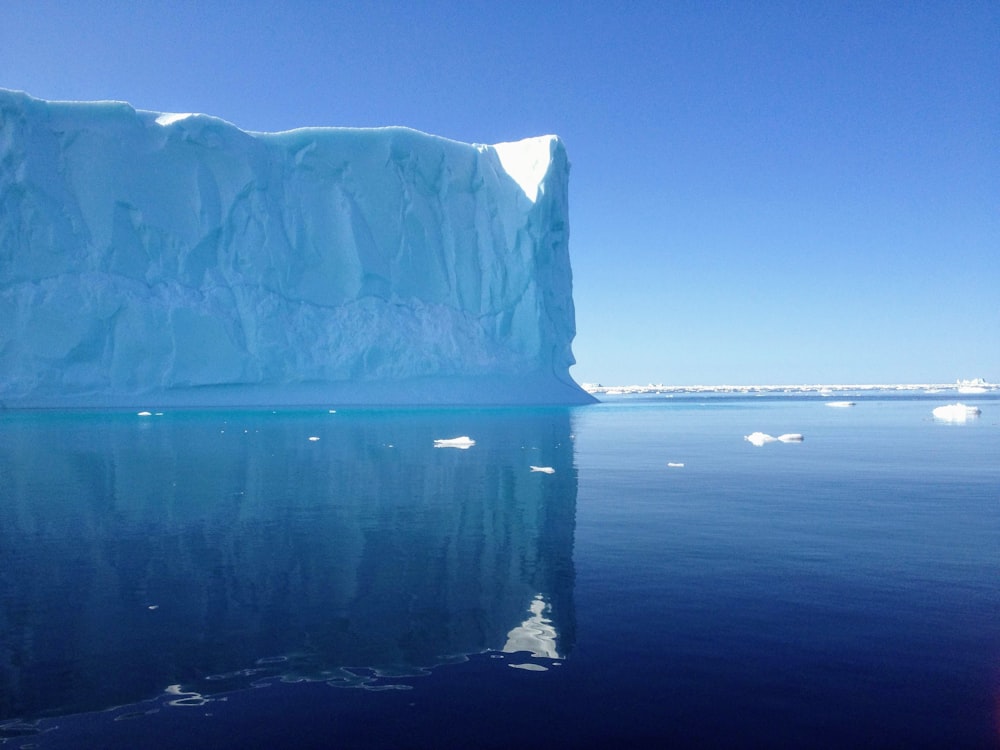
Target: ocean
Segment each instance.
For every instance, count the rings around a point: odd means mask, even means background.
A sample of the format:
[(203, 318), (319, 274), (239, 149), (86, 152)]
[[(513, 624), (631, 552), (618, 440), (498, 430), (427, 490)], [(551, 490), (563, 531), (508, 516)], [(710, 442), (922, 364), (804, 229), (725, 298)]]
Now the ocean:
[[(835, 409), (818, 393), (692, 393), (610, 396), (595, 406), (545, 409), (273, 410), (2, 412), (0, 416), (0, 745), (12, 748), (149, 748), (872, 747), (1000, 747), (1000, 395), (859, 390), (836, 395), (855, 404)], [(981, 414), (958, 424), (933, 418), (933, 408), (958, 401), (979, 407)], [(803, 438), (754, 444), (744, 437), (759, 432)], [(475, 442), (469, 448), (437, 447), (434, 441), (461, 437)]]

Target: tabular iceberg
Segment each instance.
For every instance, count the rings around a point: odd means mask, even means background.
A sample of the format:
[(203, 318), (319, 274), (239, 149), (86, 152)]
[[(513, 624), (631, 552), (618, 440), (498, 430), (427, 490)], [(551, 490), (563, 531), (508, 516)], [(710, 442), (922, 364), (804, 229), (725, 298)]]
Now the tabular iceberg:
[(149, 113), (118, 102), (49, 102), (0, 89), (0, 403), (10, 406), (279, 404), (584, 403), (593, 400), (569, 378), (575, 326), (568, 244), (566, 151), (556, 136), (546, 136), (493, 146), (464, 144), (404, 128), (310, 128), (267, 134), (246, 132), (213, 116)]

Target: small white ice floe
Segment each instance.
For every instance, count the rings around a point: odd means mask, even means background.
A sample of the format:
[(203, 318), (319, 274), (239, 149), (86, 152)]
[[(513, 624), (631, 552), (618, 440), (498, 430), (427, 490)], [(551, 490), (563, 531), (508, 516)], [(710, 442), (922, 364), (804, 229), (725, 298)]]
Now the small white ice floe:
[(971, 406), (967, 406), (961, 403), (937, 407), (932, 411), (933, 417), (944, 421), (957, 422), (963, 422), (969, 419), (976, 418), (981, 414), (981, 410), (977, 407)]
[(784, 443), (797, 442), (803, 442), (804, 436), (798, 433), (788, 433), (775, 437), (758, 431), (744, 437), (745, 440), (759, 447), (767, 443), (776, 442), (780, 441)]
[(667, 466), (671, 468), (682, 468), (686, 465), (685, 464), (681, 462), (669, 462), (668, 461)]
[(554, 467), (542, 466), (534, 466), (529, 466), (531, 472), (539, 472), (549, 474), (554, 474), (555, 472)]
[(476, 444), (476, 441), (467, 436), (458, 437), (447, 439), (434, 439), (434, 448), (448, 448), (467, 449)]
[(309, 436), (308, 439), (311, 442), (316, 442), (320, 440), (320, 436)]
[(836, 401), (832, 402), (827, 402), (826, 405), (830, 407), (841, 408), (853, 407), (857, 403), (850, 401)]
[(530, 662), (524, 663), (509, 663), (508, 666), (514, 668), (529, 671), (548, 671), (548, 668), (542, 665)]

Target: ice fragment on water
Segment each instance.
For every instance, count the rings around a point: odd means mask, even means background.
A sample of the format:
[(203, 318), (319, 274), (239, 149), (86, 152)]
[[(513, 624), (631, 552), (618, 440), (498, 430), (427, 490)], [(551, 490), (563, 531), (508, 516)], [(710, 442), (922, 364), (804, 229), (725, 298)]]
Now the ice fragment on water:
[(460, 436), (455, 438), (445, 439), (434, 439), (434, 447), (439, 448), (450, 448), (467, 449), (474, 445), (476, 441), (467, 436)]
[(932, 413), (935, 418), (945, 421), (956, 422), (963, 422), (969, 419), (978, 417), (982, 411), (977, 407), (971, 406), (967, 406), (961, 403), (951, 404), (933, 409)]
[(759, 447), (767, 443), (776, 442), (780, 441), (785, 443), (794, 442), (803, 442), (804, 436), (799, 433), (788, 433), (775, 437), (765, 433), (758, 431), (744, 437), (745, 440)]

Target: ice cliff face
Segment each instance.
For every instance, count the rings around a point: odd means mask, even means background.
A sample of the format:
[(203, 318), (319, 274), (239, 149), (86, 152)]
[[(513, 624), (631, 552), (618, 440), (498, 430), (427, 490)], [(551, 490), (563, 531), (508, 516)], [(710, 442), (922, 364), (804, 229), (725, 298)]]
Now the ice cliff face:
[(140, 112), (125, 104), (48, 102), (0, 89), (0, 402), (9, 405), (67, 405), (353, 403), (577, 403), (591, 400), (569, 377), (574, 320), (568, 247), (566, 151), (552, 135), (494, 146), (468, 145), (401, 128), (368, 129), (312, 128), (272, 134), (247, 133), (215, 117)]

